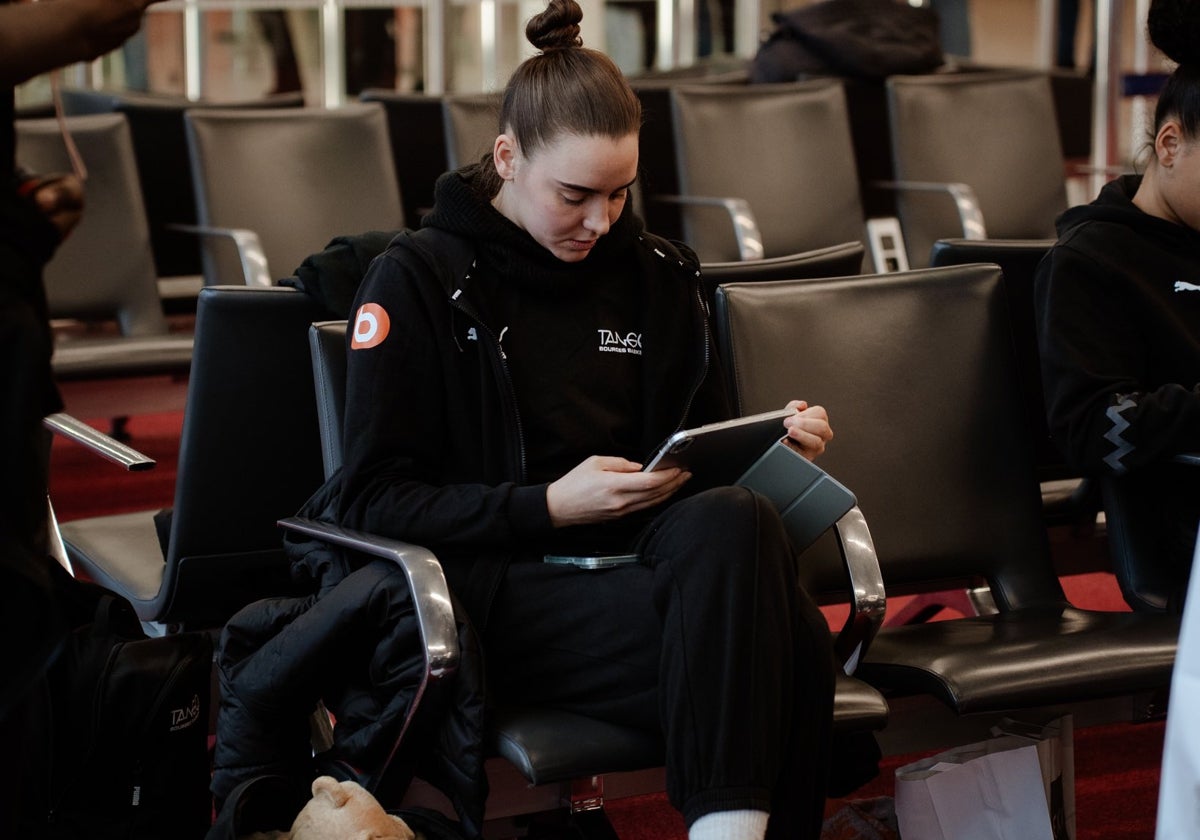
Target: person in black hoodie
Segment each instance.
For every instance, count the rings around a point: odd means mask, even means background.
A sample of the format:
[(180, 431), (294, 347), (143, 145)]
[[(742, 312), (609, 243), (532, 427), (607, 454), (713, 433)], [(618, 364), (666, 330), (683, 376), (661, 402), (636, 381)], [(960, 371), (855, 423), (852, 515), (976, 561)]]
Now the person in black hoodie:
[[(488, 691), (495, 702), (541, 704), (665, 734), (669, 799), (682, 811), (692, 837), (761, 838), (769, 825), (771, 837), (819, 837), (830, 748), (834, 666), (827, 623), (797, 582), (795, 559), (777, 513), (763, 497), (737, 486), (682, 493), (690, 476), (676, 469), (642, 473), (640, 461), (672, 431), (730, 416), (693, 252), (645, 232), (626, 201), (637, 177), (640, 104), (613, 62), (578, 39), (581, 10), (575, 0), (553, 0), (525, 29), (537, 53), (518, 68), (506, 87), (494, 149), (483, 161), (439, 178), (433, 209), (414, 236), (401, 236), (371, 265), (356, 297), (350, 346), (338, 519), (348, 527), (427, 545), (438, 554), (453, 590), (482, 634)], [(833, 435), (824, 409), (795, 400), (781, 430), (806, 457), (816, 457)], [(633, 551), (638, 563), (598, 572), (543, 563), (544, 555)], [(472, 267), (458, 275), (446, 269), (463, 250), (473, 253)]]
[(1177, 64), (1157, 103), (1149, 160), (1143, 175), (1124, 176), (1106, 185), (1093, 203), (1068, 210), (1058, 220), (1059, 240), (1039, 266), (1034, 289), (1047, 417), (1052, 434), (1070, 460), (1088, 475), (1115, 477), (1145, 500), (1164, 539), (1156, 557), (1180, 602), (1185, 588), (1200, 516), (1200, 467), (1181, 466), (1173, 460), (1182, 454), (1200, 452), (1200, 4), (1194, 0), (1155, 0), (1148, 14), (1148, 31), (1153, 42)]

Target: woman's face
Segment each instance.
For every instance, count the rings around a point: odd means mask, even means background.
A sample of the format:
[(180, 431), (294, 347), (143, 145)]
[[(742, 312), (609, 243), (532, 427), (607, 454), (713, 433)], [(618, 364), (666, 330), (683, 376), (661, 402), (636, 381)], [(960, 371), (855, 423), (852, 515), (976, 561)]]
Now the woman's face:
[(1178, 120), (1170, 118), (1165, 121), (1156, 134), (1154, 150), (1157, 164), (1152, 174), (1148, 171), (1142, 187), (1133, 202), (1148, 213), (1178, 224), (1200, 231), (1200, 138), (1188, 137)]
[(1200, 232), (1200, 139), (1182, 139), (1174, 159), (1171, 177), (1164, 180), (1162, 187), (1166, 201), (1177, 218), (1178, 222)]
[(540, 244), (561, 260), (574, 263), (585, 259), (598, 240), (619, 217), (637, 173), (638, 157), (638, 138), (636, 132), (617, 138), (594, 135), (562, 134), (526, 157), (509, 134), (500, 135), (495, 142), (493, 160), (503, 182), (492, 204), (505, 216), (528, 233)]

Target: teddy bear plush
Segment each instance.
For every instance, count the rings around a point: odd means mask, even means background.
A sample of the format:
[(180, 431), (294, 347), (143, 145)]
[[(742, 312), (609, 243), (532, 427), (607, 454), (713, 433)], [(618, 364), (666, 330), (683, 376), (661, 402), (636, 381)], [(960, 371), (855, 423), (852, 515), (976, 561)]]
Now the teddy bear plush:
[(387, 813), (371, 793), (353, 781), (339, 782), (329, 776), (320, 776), (312, 782), (312, 797), (297, 815), (289, 831), (254, 832), (243, 840), (414, 840), (416, 835), (401, 818)]

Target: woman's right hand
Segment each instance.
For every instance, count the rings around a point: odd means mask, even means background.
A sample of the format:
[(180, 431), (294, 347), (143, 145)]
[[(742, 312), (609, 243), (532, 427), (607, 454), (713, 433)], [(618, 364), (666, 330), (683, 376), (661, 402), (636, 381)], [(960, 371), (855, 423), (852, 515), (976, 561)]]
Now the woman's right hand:
[(549, 486), (547, 490), (547, 504), (552, 523), (557, 527), (615, 520), (633, 512), (659, 504), (672, 496), (690, 478), (690, 474), (676, 467), (642, 473), (642, 465), (622, 458), (609, 456), (591, 456)]

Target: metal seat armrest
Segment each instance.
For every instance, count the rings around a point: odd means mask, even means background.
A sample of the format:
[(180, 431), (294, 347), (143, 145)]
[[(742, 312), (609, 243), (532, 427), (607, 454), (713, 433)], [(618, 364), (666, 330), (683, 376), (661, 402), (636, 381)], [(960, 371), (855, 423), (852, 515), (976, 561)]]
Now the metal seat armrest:
[(943, 192), (947, 194), (954, 201), (965, 239), (983, 240), (987, 238), (986, 228), (978, 199), (974, 191), (968, 184), (959, 182), (889, 181), (874, 181), (870, 184), (875, 187), (897, 191)]
[(460, 655), (456, 623), (448, 586), (442, 569), (435, 555), (424, 547), (331, 524), (298, 517), (292, 517), (278, 521), (281, 527), (345, 548), (394, 562), (401, 567), (408, 581), (420, 632), (426, 651), (427, 670), (431, 678), (440, 679), (453, 674), (457, 669)]
[(861, 510), (856, 505), (835, 524), (834, 529), (845, 565), (853, 600), (850, 613), (835, 641), (835, 652), (846, 673), (853, 674), (883, 622), (886, 610), (886, 595), (881, 571), (872, 538)]
[(227, 228), (199, 225), (173, 223), (165, 226), (169, 229), (196, 234), (202, 236), (228, 237), (235, 245), (242, 270), (245, 286), (274, 286), (260, 238), (254, 230), (240, 228)]
[(738, 197), (718, 197), (657, 194), (647, 197), (648, 201), (698, 206), (715, 206), (724, 208), (730, 217), (741, 260), (752, 260), (763, 259), (765, 255), (761, 232), (754, 214), (746, 200)]
[(49, 415), (43, 419), (43, 425), (52, 431), (79, 443), (129, 471), (142, 471), (151, 469), (157, 464), (154, 459), (97, 430), (68, 414), (61, 412)]

